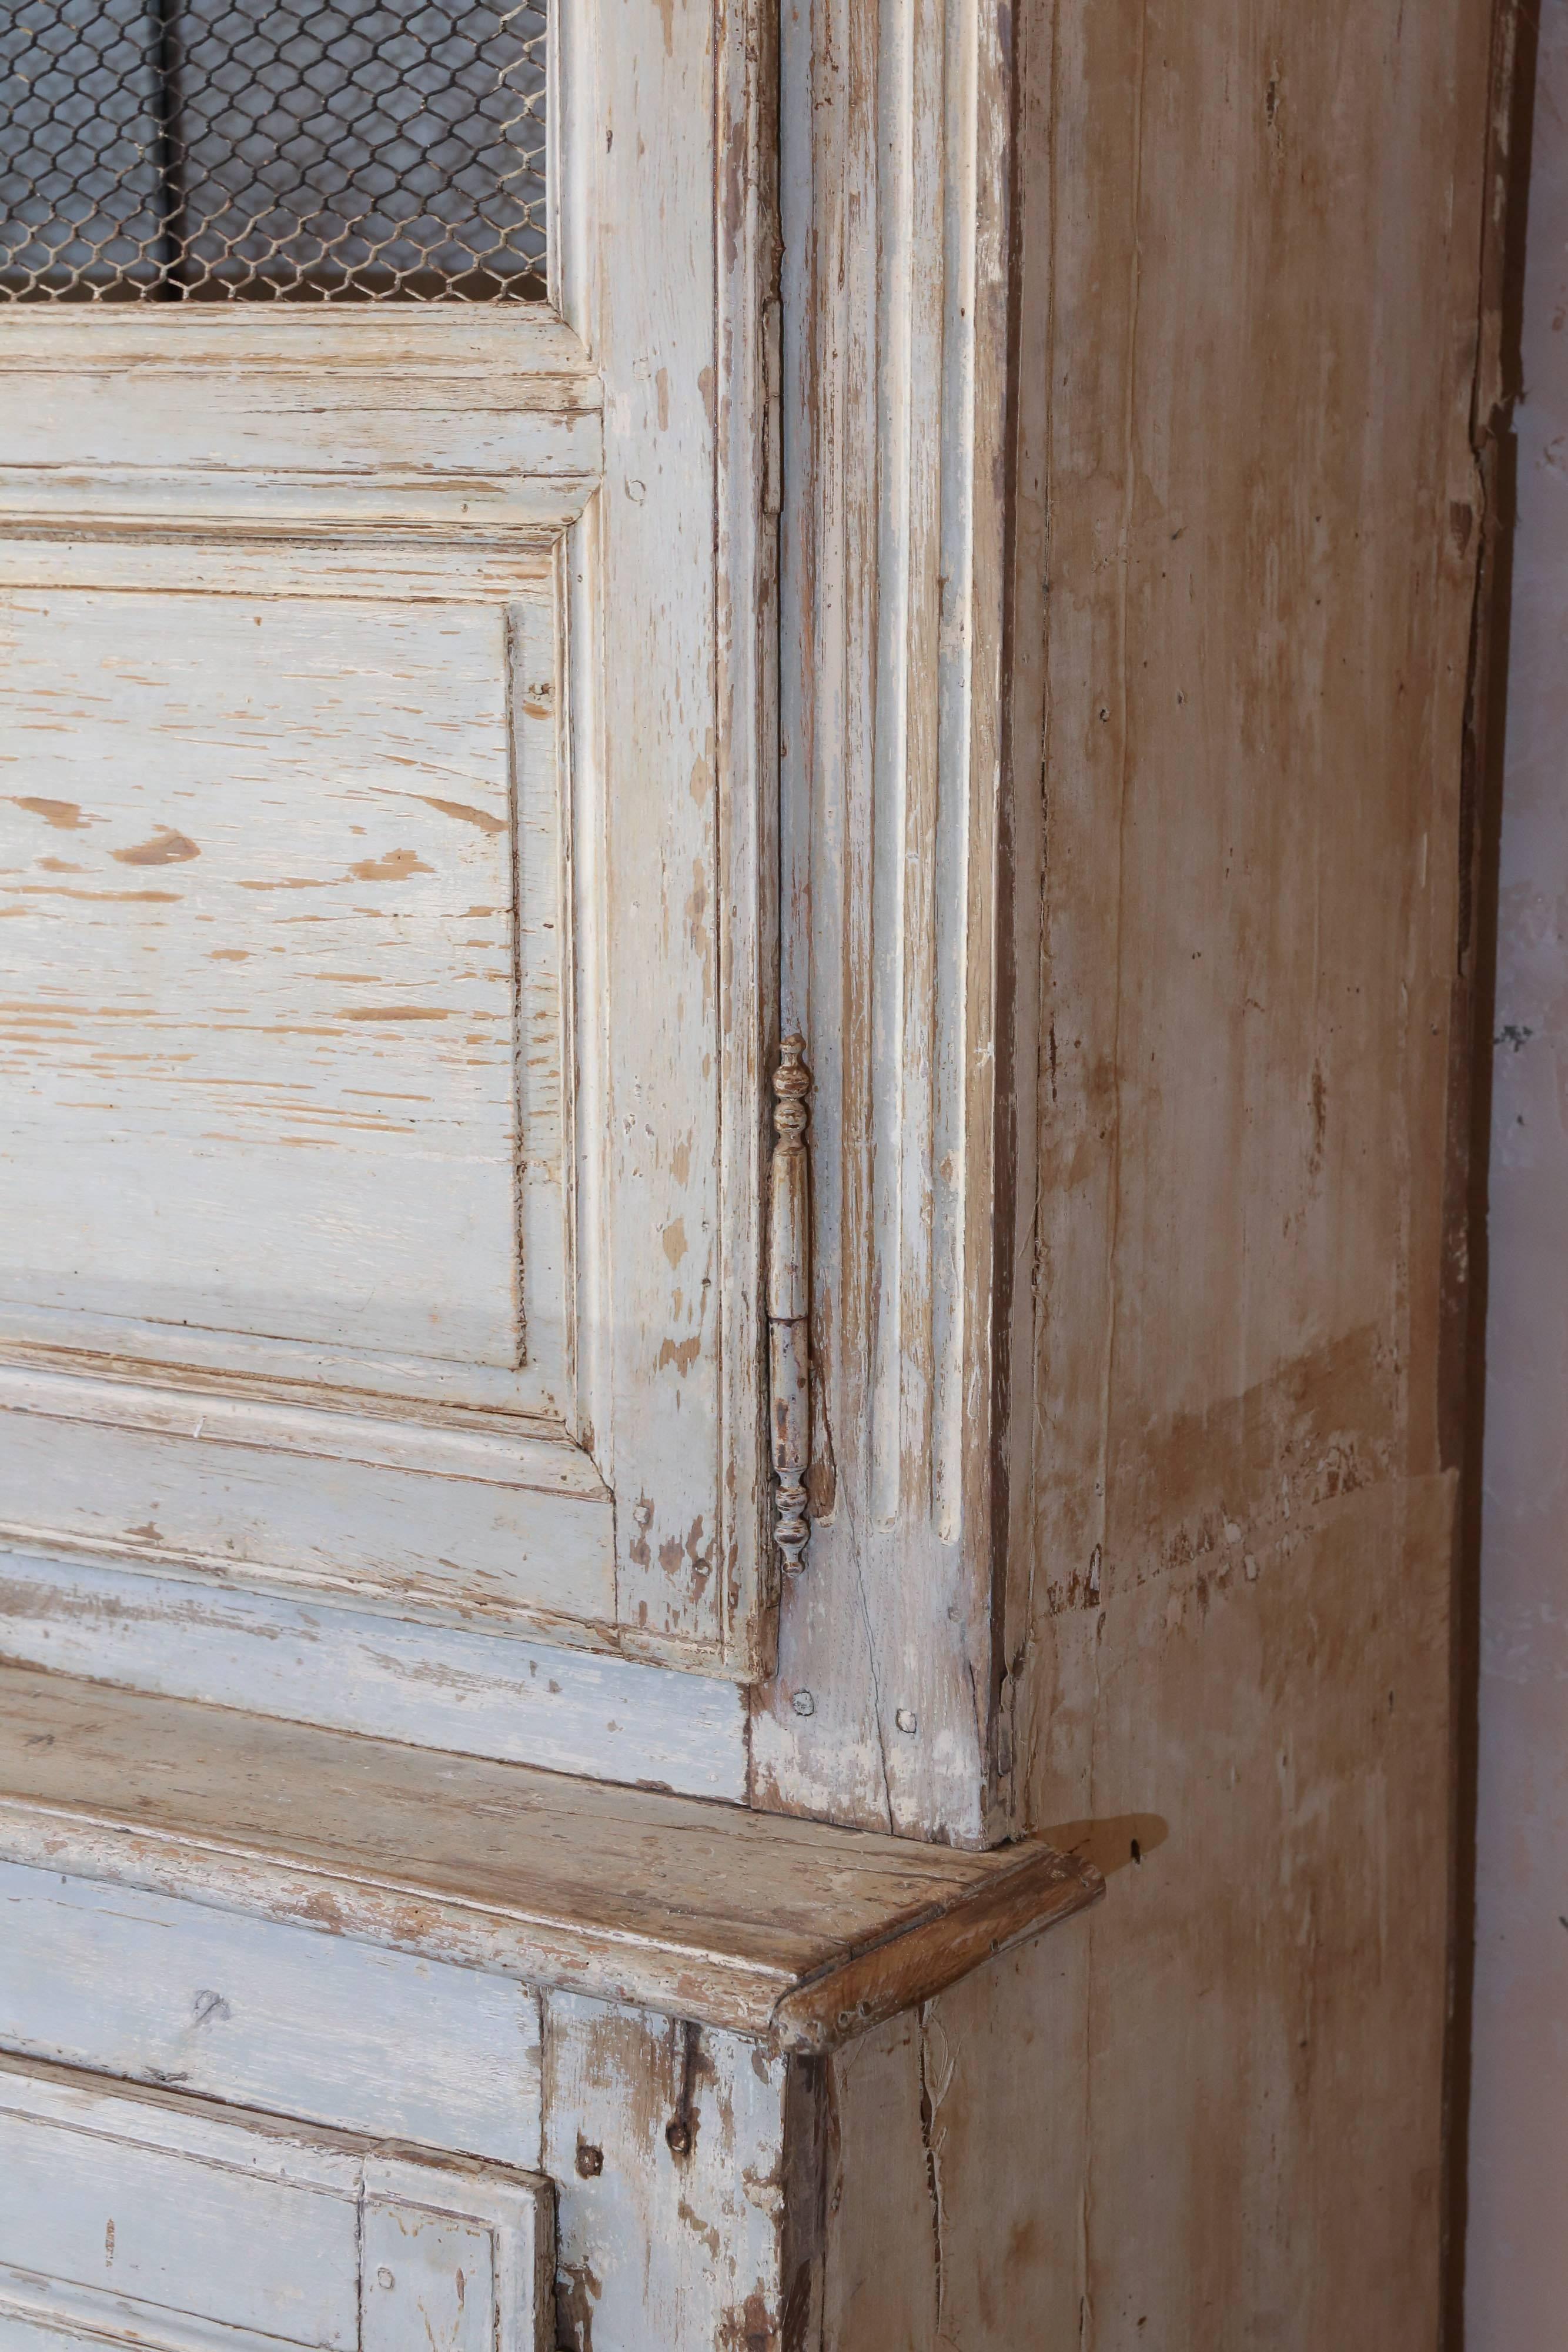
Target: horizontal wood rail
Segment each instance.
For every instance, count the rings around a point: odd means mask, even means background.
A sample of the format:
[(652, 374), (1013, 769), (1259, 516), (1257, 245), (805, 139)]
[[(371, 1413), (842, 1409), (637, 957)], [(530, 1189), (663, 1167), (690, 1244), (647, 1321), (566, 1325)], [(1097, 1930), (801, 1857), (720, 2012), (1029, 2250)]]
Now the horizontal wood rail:
[(1104, 1888), (1092, 1866), (1032, 1841), (977, 1854), (411, 1747), (9, 1667), (0, 1667), (0, 1859), (162, 1893), (220, 1910), (254, 1915), (723, 2027), (790, 2051), (821, 2052), (939, 1991), (978, 1963), (1093, 1903)]

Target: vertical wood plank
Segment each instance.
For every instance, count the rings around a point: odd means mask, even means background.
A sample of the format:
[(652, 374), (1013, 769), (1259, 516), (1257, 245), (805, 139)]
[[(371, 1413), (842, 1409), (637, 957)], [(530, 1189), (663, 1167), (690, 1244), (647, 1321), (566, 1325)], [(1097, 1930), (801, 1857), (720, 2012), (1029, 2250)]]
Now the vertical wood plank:
[(560, 2342), (577, 2352), (783, 2352), (785, 2119), (789, 2063), (731, 2036), (563, 1995), (550, 1995), (545, 2009), (546, 2166), (558, 2185), (558, 2305)]
[(1083, 2226), (1082, 2005), (1083, 1938), (1067, 1937), (1040, 1944), (985, 1967), (938, 2000), (846, 2047), (830, 2061), (831, 2166), (825, 2297), (827, 2345), (841, 2352), (864, 2345), (896, 2345), (912, 2352), (1013, 2352), (1013, 2347), (1073, 2347), (1080, 2336), (1081, 2234)]
[[(608, 423), (605, 480), (568, 554), (578, 1028), (576, 1086), (583, 1433), (618, 1496), (617, 1555), (622, 1622), (639, 1632), (690, 1643), (732, 1642), (744, 1666), (763, 1655), (758, 1316), (761, 1057), (771, 1027), (763, 886), (770, 866), (772, 560), (763, 479), (770, 389), (764, 309), (776, 251), (767, 146), (771, 104), (771, 55), (754, 8), (663, 10), (655, 28), (607, 0), (561, 26), (563, 131), (570, 178), (562, 202), (596, 226), (568, 233), (562, 249), (562, 305), (602, 371)], [(631, 223), (637, 223), (638, 267), (625, 266)]]
[(1076, 2042), (1039, 2077), (1040, 2099), (1082, 2117), (1083, 2347), (1210, 2344), (1217, 2330), (1310, 2352), (1327, 2343), (1426, 2351), (1437, 2336), (1449, 1719), (1447, 1635), (1455, 1469), (1439, 1436), (1448, 1086), (1460, 938), (1461, 762), (1479, 505), (1469, 414), (1476, 367), (1490, 5), (1240, 12), (1221, 0), (1171, 13), (1057, 0), (1051, 119), (1051, 293), (1045, 1011), (1040, 1058), (1040, 1354), (1031, 1585), (1008, 1633), (1019, 1674), (1019, 1762), (1031, 1824), (1157, 1814), (1169, 1839), (1120, 1875), (1086, 1937)]
[(1010, 906), (1018, 880), (1002, 759), (1006, 521), (1017, 458), (1009, 391), (1011, 23), (966, 0), (883, 0), (873, 9), (822, 0), (786, 13), (784, 36), (785, 399), (784, 677), (781, 689), (784, 1019), (805, 1033), (811, 1068), (815, 1231), (813, 1524), (805, 1572), (784, 1593), (779, 1688), (754, 1722), (755, 1786), (761, 1801), (976, 1842), (999, 1823), (995, 1741), (1000, 1671), (988, 1630), (1011, 1409), (1027, 1413), (1028, 1359), (1007, 1402), (998, 1378), (1013, 1260), (1019, 1130), (998, 1121), (998, 1060), (1018, 997)]

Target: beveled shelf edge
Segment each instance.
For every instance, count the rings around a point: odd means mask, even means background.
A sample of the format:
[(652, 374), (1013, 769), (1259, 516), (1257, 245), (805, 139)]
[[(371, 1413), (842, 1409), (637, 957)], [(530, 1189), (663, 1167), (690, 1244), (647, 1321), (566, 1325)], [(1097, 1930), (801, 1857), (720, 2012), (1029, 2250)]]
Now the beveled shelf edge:
[(1093, 1864), (1032, 1839), (1004, 1851), (1025, 1857), (1015, 1871), (996, 1876), (966, 1899), (875, 1944), (849, 1953), (820, 1975), (801, 1980), (776, 2004), (768, 2036), (779, 2048), (803, 2053), (821, 2053), (946, 1990), (984, 1962), (1026, 1942), (1104, 1898), (1106, 1883)]
[[(944, 1990), (977, 1966), (1095, 1903), (1105, 1890), (1094, 1866), (1033, 1841), (974, 1855), (737, 1808), (425, 1751), (402, 1751), (486, 1780), (516, 1774), (519, 1795), (559, 1808), (587, 1847), (605, 1800), (646, 1840), (677, 1846), (695, 1832), (756, 1864), (758, 1842), (775, 1849), (781, 1944), (805, 1908), (822, 1914), (829, 1876), (859, 1858), (932, 1879), (930, 1897), (835, 1937), (829, 1911), (816, 1962), (746, 1948), (721, 1909), (723, 1861), (715, 1864), (716, 1902), (708, 1920), (687, 1906), (646, 1904), (635, 1924), (608, 1925), (547, 1904), (432, 1886), (417, 1872), (279, 1850), (257, 1838), (136, 1821), (116, 1804), (19, 1789), (18, 1750), (55, 1744), (47, 1727), (8, 1738), (0, 1723), (0, 1860), (173, 1897), (210, 1909), (276, 1921), (723, 2029), (789, 2053), (820, 2054)], [(243, 1725), (287, 1778), (291, 1743), (318, 1756), (325, 1740), (350, 1757), (392, 1744), (125, 1691), (0, 1664), (0, 1686), (26, 1685), (35, 1727), (57, 1699), (68, 1738), (70, 1710), (87, 1703), (157, 1741), (183, 1732), (193, 1765), (203, 1717)]]

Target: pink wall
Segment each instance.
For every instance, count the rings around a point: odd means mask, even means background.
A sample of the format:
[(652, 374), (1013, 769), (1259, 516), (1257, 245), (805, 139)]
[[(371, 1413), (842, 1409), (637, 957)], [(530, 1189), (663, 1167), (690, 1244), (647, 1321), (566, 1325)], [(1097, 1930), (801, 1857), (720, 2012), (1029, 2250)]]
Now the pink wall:
[(1535, 103), (1523, 327), (1524, 399), (1518, 410), (1519, 520), (1515, 542), (1500, 880), (1490, 1234), (1490, 1285), (1482, 1567), (1477, 1939), (1467, 2273), (1467, 2352), (1555, 2352), (1568, 2342), (1568, 0), (1543, 0)]

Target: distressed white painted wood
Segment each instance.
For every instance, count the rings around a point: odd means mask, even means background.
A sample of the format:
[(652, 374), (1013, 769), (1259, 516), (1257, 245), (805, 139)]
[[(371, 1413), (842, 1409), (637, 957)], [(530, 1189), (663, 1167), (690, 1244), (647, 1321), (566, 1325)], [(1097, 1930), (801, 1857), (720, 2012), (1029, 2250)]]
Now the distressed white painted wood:
[(600, 377), (579, 341), (544, 305), (495, 311), (462, 305), (423, 310), (233, 312), (158, 308), (76, 311), (9, 306), (0, 323), (0, 518), (12, 530), (44, 523), (101, 534), (106, 526), (200, 529), (227, 537), (303, 527), (367, 534), (390, 526), (455, 529), (478, 521), (535, 543), (553, 536), (580, 514), (602, 474)]
[[(317, 1114), (335, 1118), (333, 1213), (312, 1225), (309, 1181), (269, 1130), (234, 1183), (177, 1190), (178, 1252), (138, 1272), (134, 1189), (105, 1190), (95, 1244), (64, 1154), (31, 1149), (26, 1218), (74, 1218), (81, 1245), (14, 1255), (0, 1321), (0, 1876), (22, 1927), (0, 1951), (0, 2039), (97, 2068), (186, 2078), (148, 2160), (214, 2168), (189, 2093), (547, 2167), (561, 2205), (555, 2340), (580, 2352), (898, 2352), (1095, 2339), (1186, 2313), (1337, 2339), (1322, 2313), (1390, 2313), (1389, 2343), (1430, 2316), (1440, 1948), (1442, 1609), (1368, 1612), (1382, 1564), (1449, 1559), (1452, 1479), (1434, 1412), (1460, 705), (1477, 606), (1474, 178), (1454, 163), (1484, 103), (1480, 0), (1290, 26), (1192, 5), (987, 9), (979, 0), (785, 0), (785, 278), (776, 267), (770, 11), (569, 0), (554, 11), (551, 305), (509, 317), (0, 318), (0, 580), (23, 667), (5, 685), (29, 910), (68, 887), (238, 890), (193, 820), (159, 814), (164, 782), (234, 812), (250, 772), (231, 727), (221, 782), (187, 772), (203, 681), (258, 615), (287, 614), (287, 693), (335, 659), (354, 727), (340, 771), (293, 778), (299, 827), (340, 845), (343, 779), (408, 755), (430, 785), (366, 937), (386, 971), (456, 991), (474, 1045), (448, 1068), (438, 1034), (363, 1042), (448, 1092), (380, 1172), (345, 1127), (345, 1037), (300, 1048)], [(317, 2341), (403, 2342), (410, 2263), (427, 2303), (415, 2345), (475, 2341), (477, 2217), (401, 2185), (402, 2216), (361, 2197), (350, 2316), (324, 2295)], [(1163, 1775), (1188, 1815), (1092, 1944), (1026, 1940), (1096, 1891), (1092, 1874), (1028, 1845), (966, 1851)], [(1401, 1920), (1400, 2037), (1369, 1993), (1361, 2039), (1305, 1978), (1297, 1908), (1327, 1884), (1365, 1951)], [(180, 1019), (251, 1004), (265, 907), (228, 910), (254, 979), (192, 983), (182, 899), (60, 900), (167, 961)], [(51, 988), (105, 979), (72, 1016), (111, 1053), (129, 1015), (141, 1091), (176, 1135), (162, 1004), (109, 964), (41, 958)], [(1343, 2134), (1311, 2127), (1383, 2066), (1397, 2094), (1375, 2102), (1358, 2209), (1396, 2211), (1402, 2263), (1312, 2227), (1343, 2208)], [(764, 1250), (765, 1077), (804, 1036), (813, 1212), (780, 1168), (779, 1239)], [(778, 1464), (801, 1573), (768, 1680), (764, 1304), (779, 1327)], [(1332, 1431), (1333, 1524), (1246, 1547)], [(1396, 59), (1398, 134), (1346, 144), (1346, 58)], [(1241, 1966), (1174, 2061), (1149, 1975)], [(6, 2352), (130, 2332), (77, 2299), (0, 2320)], [(1393, 916), (1359, 961), (1364, 907), (1311, 845), (1374, 843)], [(1307, 625), (1281, 671), (1245, 590), (1268, 546)], [(18, 1031), (20, 1099), (102, 1120), (37, 1031)], [(1278, 1718), (1290, 1733), (1282, 1803), (1211, 1832)], [(1413, 1790), (1392, 1909), (1369, 1725)], [(1323, 223), (1369, 211), (1398, 299), (1349, 274)], [(1311, 2043), (1260, 2076), (1248, 2015), (1312, 2010)], [(1281, 2261), (1246, 2180), (1291, 2179), (1305, 2221)], [(1369, 1638), (1331, 1704), (1305, 1669), (1360, 1609)], [(38, 683), (69, 694), (92, 792), (37, 719)], [(1147, 2229), (1125, 2226), (1154, 2128), (1176, 2161)], [(1258, 740), (1333, 751), (1260, 793)], [(467, 932), (445, 885), (467, 873), (512, 927)], [(137, 2339), (214, 2352), (207, 2323), (164, 2315)], [(1145, 1814), (1074, 1825), (1151, 1860)], [(1405, 1157), (1336, 1153), (1335, 1133), (1405, 1135)], [(276, 2345), (297, 2322), (246, 2311), (226, 2337)], [(188, 646), (125, 616), (202, 609)], [(774, 792), (774, 645), (784, 648), (781, 792)], [(99, 775), (143, 726), (141, 774)]]
[(813, 1429), (808, 1570), (782, 1596), (780, 1675), (753, 1729), (760, 1801), (979, 1843), (1006, 1824), (1001, 1660), (992, 1602), (1005, 1567), (1011, 1458), (1030, 1411), (1029, 1351), (1010, 1347), (1016, 1286), (1028, 1286), (1033, 1125), (1017, 1085), (1033, 1060), (1028, 921), (1039, 888), (1026, 806), (1038, 791), (1027, 710), (1015, 714), (1008, 630), (1014, 540), (1032, 461), (1013, 403), (1023, 285), (1014, 235), (1014, 16), (969, 0), (817, 0), (783, 11), (784, 447), (781, 856), (783, 1026), (801, 1032), (811, 1073)]
[[(229, 1421), (198, 1394), (135, 1389), (123, 1408), (116, 1387), (27, 1372), (7, 1381), (0, 1457), (0, 1525), (16, 1544), (51, 1541), (200, 1573), (265, 1581), (481, 1622), (533, 1626), (614, 1620), (612, 1506), (582, 1455), (565, 1445), (480, 1438), (465, 1461), (464, 1433), (418, 1430), (401, 1446), (398, 1431), (369, 1430), (309, 1408), (244, 1407)], [(98, 1411), (84, 1410), (105, 1387), (110, 1394)]]
[(276, 1923), (222, 1915), (161, 1896), (0, 1863), (0, 2047), (30, 2057), (301, 2118), (308, 2122), (537, 2168), (541, 2156), (540, 2033), (538, 2000), (516, 1981)]
[(517, 1402), (558, 1420), (563, 1415), (556, 791), (549, 611), (545, 609), (76, 593), (16, 597), (0, 610), (0, 735), (5, 744), (0, 835), (7, 965), (27, 989), (0, 1030), (10, 1112), (0, 1169), (0, 1292), (11, 1306), (297, 1341), (339, 1354), (350, 1378), (361, 1353), (435, 1359), (451, 1367), (444, 1393), (463, 1401), (462, 1365), (534, 1370)]
[(303, 520), (284, 530), (240, 535), (191, 529), (103, 538), (83, 531), (37, 537), (22, 526), (0, 533), (0, 587), (57, 592), (68, 588), (278, 595), (386, 600), (390, 570), (400, 594), (411, 600), (512, 603), (521, 594), (552, 592), (556, 564), (550, 547), (474, 524), (456, 538), (444, 526), (399, 525), (360, 541), (332, 524), (314, 528)]
[[(0, 1360), (9, 1368), (0, 1529), (16, 1543), (340, 1596), (391, 1612), (526, 1628), (748, 1680), (768, 1660), (758, 1107), (773, 1013), (772, 818), (776, 336), (772, 49), (762, 12), (582, 4), (555, 28), (553, 305), (398, 310), (10, 310), (0, 324), (0, 569), (9, 656), (2, 696), (0, 992), (12, 1007), (5, 1075), (23, 1108), (1, 1184)], [(484, 1415), (493, 1478), (461, 1466), (469, 1415)], [(275, 1445), (275, 1405), (319, 1418)]]
[(278, 2343), (349, 2352), (545, 2352), (553, 2334), (549, 2189), (537, 2177), (379, 2154), (343, 2137), (235, 2118), (195, 2104), (108, 2088), (89, 2077), (0, 2061), (0, 2342), (8, 2351), (43, 2337), (250, 2352)]
[(804, 2340), (785, 2326), (790, 2216), (787, 2210), (787, 2132), (793, 2063), (729, 2035), (558, 1992), (546, 2003), (546, 2168), (558, 2185), (558, 2302), (560, 2344), (575, 2352), (643, 2352), (790, 2345), (805, 2352)]
[[(770, 827), (772, 551), (759, 514), (768, 385), (764, 319), (776, 272), (770, 182), (761, 166), (771, 132), (772, 79), (767, 9), (746, 3), (730, 10), (663, 9), (660, 32), (640, 44), (586, 7), (562, 12), (562, 310), (604, 365), (606, 414), (635, 430), (647, 462), (607, 457), (604, 492), (569, 544), (580, 991), (603, 991), (625, 1016), (622, 1028), (582, 1038), (579, 1133), (588, 1150), (579, 1232), (583, 1256), (583, 1406), (612, 1454), (606, 1474), (621, 1494), (624, 1431), (648, 1456), (620, 1556), (622, 1618), (692, 1638), (715, 1612), (754, 1675), (768, 1646), (757, 1606), (767, 1558), (762, 1524), (759, 1121), (770, 975), (762, 948)], [(649, 219), (651, 186), (704, 191), (662, 210), (643, 271), (626, 270), (624, 222)], [(660, 583), (643, 610), (620, 592), (624, 577)], [(710, 151), (692, 132), (716, 101), (719, 136)], [(714, 364), (695, 362), (700, 322), (717, 336)], [(605, 1349), (601, 1336), (625, 1328), (641, 1334), (640, 1347)], [(716, 485), (715, 511), (691, 495), (696, 482)], [(690, 1084), (692, 1045), (702, 1053), (702, 1086)], [(644, 983), (653, 970), (669, 976), (654, 1000)], [(612, 1198), (612, 1223), (592, 1209)]]
[(338, 1608), (214, 1587), (205, 1579), (168, 1580), (60, 1554), (48, 1559), (0, 1555), (0, 1654), (16, 1661), (162, 1694), (277, 1715), (447, 1750), (533, 1764), (549, 1770), (742, 1803), (747, 1790), (747, 1696), (727, 1679), (680, 1675), (638, 1662)]
[(693, 2019), (802, 2053), (829, 2048), (951, 1983), (979, 1960), (1094, 1903), (1103, 1887), (1095, 1871), (1037, 1841), (979, 1855), (479, 1760), (0, 1667), (0, 1855), (21, 1864), (182, 1896), (212, 1908), (319, 1927), (350, 1938)]

